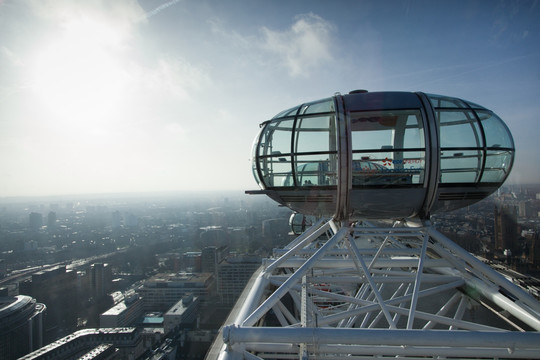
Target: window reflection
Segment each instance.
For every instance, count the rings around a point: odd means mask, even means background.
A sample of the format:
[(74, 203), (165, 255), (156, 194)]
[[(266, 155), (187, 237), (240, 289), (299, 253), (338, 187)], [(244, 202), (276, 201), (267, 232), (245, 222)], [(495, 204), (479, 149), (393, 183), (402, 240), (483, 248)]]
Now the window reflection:
[(483, 174), (481, 181), (488, 183), (490, 182), (495, 183), (501, 182), (507, 177), (511, 167), (512, 159), (512, 151), (504, 151), (488, 150), (487, 152), (485, 168)]
[(446, 111), (442, 110), (437, 112), (437, 119), (440, 125), (440, 144), (441, 148), (452, 147), (482, 147), (483, 145), (482, 136), (476, 119), (472, 111)]
[(363, 112), (351, 113), (351, 132), (353, 159), (352, 180), (353, 186), (422, 184), (424, 180), (425, 164), (425, 141), (421, 114), (419, 110), (393, 110), (389, 111)]
[(482, 167), (483, 153), (481, 150), (441, 150), (441, 183), (474, 183), (478, 181)]
[[(267, 187), (318, 186), (336, 185), (337, 169), (337, 140), (334, 107), (332, 98), (303, 105), (299, 108), (292, 108), (277, 115), (287, 117), (281, 121), (275, 117), (271, 122), (267, 123), (261, 134), (259, 143), (255, 152), (262, 177), (262, 183)], [(293, 114), (296, 118), (290, 118)]]
[[(430, 95), (430, 99), (435, 109), (437, 121), (439, 126), (441, 153), (440, 161), (441, 173), (440, 179), (441, 183), (481, 183), (503, 182), (507, 176), (511, 167), (511, 160), (513, 156), (513, 142), (506, 126), (495, 114), (476, 104), (469, 102), (465, 103), (460, 100)], [(458, 110), (453, 108), (463, 108)]]
[(504, 124), (501, 119), (491, 112), (478, 112), (485, 134), (487, 147), (512, 148), (514, 146), (508, 130)]

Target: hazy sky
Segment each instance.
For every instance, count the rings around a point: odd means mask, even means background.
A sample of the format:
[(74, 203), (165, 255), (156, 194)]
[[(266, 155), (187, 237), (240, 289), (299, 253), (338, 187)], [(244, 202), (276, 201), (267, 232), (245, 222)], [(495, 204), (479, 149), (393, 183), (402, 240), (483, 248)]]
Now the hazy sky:
[(291, 106), (355, 89), (420, 91), (460, 97), (492, 109), (508, 124), (517, 146), (516, 162), (509, 182), (540, 182), (540, 4), (536, 1), (292, 1), (247, 0), (237, 1), (165, 0), (113, 1), (67, 0), (0, 0), (0, 196), (183, 190), (237, 190), (257, 189), (250, 170), (250, 147), (262, 121)]

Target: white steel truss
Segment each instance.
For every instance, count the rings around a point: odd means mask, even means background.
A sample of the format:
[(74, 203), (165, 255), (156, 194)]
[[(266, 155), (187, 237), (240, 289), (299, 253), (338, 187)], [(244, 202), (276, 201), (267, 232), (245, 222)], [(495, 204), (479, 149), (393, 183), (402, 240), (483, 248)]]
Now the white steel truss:
[(283, 249), (274, 251), (274, 258), (266, 260), (241, 304), (234, 321), (222, 328), (224, 346), (219, 355), (220, 360), (257, 359), (358, 359), (378, 357), (427, 358), (540, 358), (540, 304), (536, 299), (434, 229), (429, 223), (416, 224), (401, 222), (373, 224), (363, 221), (351, 225), (323, 219), (307, 230)]

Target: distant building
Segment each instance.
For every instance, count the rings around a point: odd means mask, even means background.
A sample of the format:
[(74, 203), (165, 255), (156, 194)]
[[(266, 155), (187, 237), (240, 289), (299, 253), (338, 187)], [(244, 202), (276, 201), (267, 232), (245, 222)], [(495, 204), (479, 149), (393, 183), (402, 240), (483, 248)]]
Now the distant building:
[(53, 359), (57, 360), (78, 359), (89, 354), (99, 355), (111, 345), (115, 347), (115, 359), (136, 359), (143, 354), (145, 350), (140, 331), (132, 327), (130, 328), (116, 328), (86, 329), (78, 331), (58, 340), (35, 351), (21, 358), (20, 360), (38, 360)]
[(536, 266), (540, 265), (540, 233), (536, 232), (531, 236), (530, 241), (530, 247), (529, 252), (528, 261)]
[(215, 273), (217, 269), (217, 265), (225, 258), (228, 252), (228, 247), (226, 246), (217, 247), (211, 246), (203, 249), (201, 253), (201, 272)]
[(109, 265), (105, 263), (95, 263), (91, 265), (90, 270), (91, 279), (92, 293), (95, 298), (99, 298), (107, 294), (111, 288), (112, 282), (112, 273), (111, 269)]
[(46, 309), (46, 305), (38, 303), (32, 297), (24, 295), (19, 295), (14, 297), (0, 297), (0, 359), (15, 359), (43, 346), (43, 314)]
[(67, 292), (72, 291), (77, 284), (77, 273), (72, 270), (67, 270), (65, 265), (58, 266), (33, 273), (30, 280), (24, 281), (19, 283), (19, 289), (20, 293), (28, 294), (37, 298), (43, 298), (45, 293), (49, 293), (50, 291)]
[(164, 315), (164, 333), (167, 334), (172, 331), (184, 328), (193, 328), (196, 324), (197, 315), (199, 307), (199, 299), (191, 295), (187, 295), (171, 307)]
[(47, 222), (47, 229), (49, 232), (55, 230), (56, 226), (57, 217), (55, 212), (51, 211), (48, 213)]
[(527, 217), (525, 218), (531, 217), (535, 214), (534, 209), (534, 208), (531, 201), (525, 201), (523, 200), (519, 202), (518, 207), (518, 213), (519, 217)]
[(201, 272), (201, 252), (185, 252), (182, 257), (183, 267), (189, 272)]
[(83, 291), (80, 285), (80, 279), (76, 271), (67, 268), (63, 265), (36, 272), (32, 274), (31, 279), (19, 282), (19, 294), (23, 294), (31, 296), (37, 299), (41, 302), (47, 305), (47, 314), (44, 318), (44, 342), (55, 340), (57, 336), (53, 329), (63, 322), (67, 326), (76, 326), (77, 316), (77, 309), (81, 300), (80, 294), (88, 292), (85, 286)]
[(121, 227), (121, 222), (122, 218), (120, 213), (117, 209), (117, 211), (112, 212), (111, 217), (111, 225), (113, 229), (117, 229)]
[(100, 315), (100, 328), (107, 328), (131, 326), (135, 324), (144, 314), (143, 307), (143, 301), (136, 292), (131, 291), (125, 295), (124, 299), (116, 304), (104, 313)]
[(517, 220), (517, 210), (515, 206), (509, 205), (495, 205), (494, 227), (495, 249), (501, 250), (510, 249), (514, 254), (518, 254), (517, 239), (519, 235)]
[(218, 294), (220, 297), (222, 303), (233, 304), (244, 289), (249, 280), (253, 274), (261, 265), (261, 257), (253, 255), (241, 255), (243, 256), (229, 257), (218, 264), (217, 276), (218, 278)]
[(6, 259), (0, 259), (0, 278), (2, 278), (6, 276), (7, 272), (7, 266), (5, 260)]
[(29, 214), (29, 226), (31, 230), (36, 231), (40, 229), (43, 225), (43, 217), (41, 213), (40, 213), (33, 212)]
[(198, 243), (200, 248), (202, 249), (213, 246), (218, 247), (225, 245), (229, 242), (229, 236), (226, 231), (222, 226), (206, 226), (199, 229), (202, 231), (199, 236), (199, 241)]
[(136, 290), (143, 299), (145, 311), (166, 311), (186, 295), (190, 294), (204, 301), (215, 294), (215, 282), (214, 275), (210, 273), (176, 273), (172, 274), (158, 274), (144, 281), (143, 285)]

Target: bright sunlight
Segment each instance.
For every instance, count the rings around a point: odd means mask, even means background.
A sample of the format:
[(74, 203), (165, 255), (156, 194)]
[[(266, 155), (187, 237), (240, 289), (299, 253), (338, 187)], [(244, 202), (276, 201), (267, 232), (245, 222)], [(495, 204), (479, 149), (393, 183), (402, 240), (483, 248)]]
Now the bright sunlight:
[(93, 131), (113, 118), (127, 88), (127, 78), (123, 69), (122, 43), (124, 39), (120, 30), (103, 20), (86, 17), (67, 20), (62, 26), (59, 34), (39, 50), (35, 58), (33, 81), (33, 87), (38, 98), (63, 130)]

